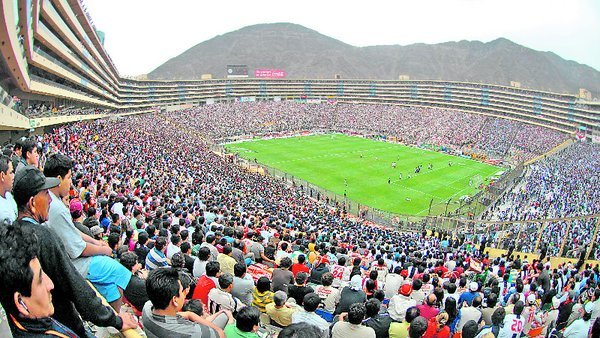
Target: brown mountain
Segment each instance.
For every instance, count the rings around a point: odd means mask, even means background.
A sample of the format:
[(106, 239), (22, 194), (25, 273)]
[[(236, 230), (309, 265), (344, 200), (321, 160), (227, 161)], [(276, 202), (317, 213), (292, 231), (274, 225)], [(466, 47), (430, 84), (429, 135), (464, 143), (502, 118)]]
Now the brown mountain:
[(405, 46), (395, 45), (360, 47), (352, 46), (297, 24), (285, 23), (255, 25), (212, 38), (193, 47), (178, 56), (171, 59), (148, 74), (148, 79), (199, 79), (202, 74), (212, 74), (214, 78), (225, 78), (226, 64), (247, 64), (251, 77), (255, 68), (284, 69), (288, 74), (288, 78), (299, 79), (312, 79), (333, 78), (336, 73), (345, 79), (398, 79), (398, 75), (409, 75), (410, 79), (467, 81), (509, 85), (510, 81), (518, 81), (525, 87), (561, 92), (576, 93), (580, 87), (591, 91), (595, 97), (600, 97), (600, 72), (589, 66), (566, 60), (551, 52), (541, 52), (517, 44), (503, 38), (486, 43), (478, 41), (464, 41), (435, 44), (414, 44)]

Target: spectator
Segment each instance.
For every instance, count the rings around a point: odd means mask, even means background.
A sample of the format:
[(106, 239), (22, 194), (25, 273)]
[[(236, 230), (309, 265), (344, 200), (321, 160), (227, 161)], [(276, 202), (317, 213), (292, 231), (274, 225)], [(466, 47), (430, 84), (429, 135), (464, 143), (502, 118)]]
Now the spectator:
[(54, 233), (40, 224), (47, 220), (51, 198), (48, 189), (58, 186), (61, 181), (55, 178), (47, 178), (36, 168), (32, 166), (26, 166), (15, 175), (13, 190), (19, 213), (18, 220), (14, 223), (25, 232), (35, 235), (40, 241), (40, 253), (38, 258), (44, 271), (54, 283), (53, 295), (55, 312), (55, 319), (69, 327), (80, 336), (87, 335), (81, 319), (86, 320), (100, 326), (111, 326), (119, 329), (126, 330), (138, 326), (131, 316), (126, 315), (116, 316), (112, 309), (105, 307), (74, 266)]
[(217, 287), (218, 283), (219, 283), (218, 279), (220, 274), (220, 268), (219, 263), (215, 261), (211, 261), (206, 264), (206, 273), (199, 278), (193, 294), (192, 298), (201, 300), (203, 304), (208, 305), (208, 296), (211, 290)]
[(253, 301), (252, 305), (258, 308), (262, 314), (263, 313), (266, 312), (266, 305), (273, 302), (273, 292), (269, 289), (271, 289), (271, 282), (268, 277), (263, 276), (258, 279), (252, 295), (253, 297)]
[(211, 289), (208, 295), (208, 306), (210, 313), (215, 313), (223, 309), (230, 311), (236, 314), (239, 310), (245, 306), (239, 299), (231, 295), (231, 291), (233, 287), (233, 275), (226, 273), (221, 273), (218, 279), (218, 283), (219, 287)]
[(348, 313), (340, 314), (339, 321), (334, 324), (332, 330), (332, 338), (361, 337), (369, 338), (370, 337), (374, 338), (376, 337), (374, 329), (370, 327), (361, 325), (366, 315), (366, 309), (364, 304), (360, 303), (356, 303), (351, 305)]
[(170, 263), (166, 256), (164, 252), (166, 249), (167, 241), (165, 237), (158, 237), (155, 242), (153, 248), (147, 253), (145, 265), (147, 270), (151, 271), (155, 269), (168, 266)]
[(193, 275), (197, 278), (201, 276), (205, 273), (206, 266), (209, 260), (210, 260), (211, 252), (209, 248), (207, 247), (200, 247), (197, 256), (194, 261)]
[(418, 338), (423, 337), (427, 329), (428, 325), (427, 321), (424, 317), (420, 316), (419, 316), (412, 321), (410, 326), (409, 327), (408, 334), (409, 338)]
[(268, 303), (265, 308), (266, 312), (270, 319), (272, 324), (276, 326), (282, 327), (286, 327), (292, 324), (292, 314), (300, 309), (296, 304), (286, 303), (288, 298), (284, 291), (278, 291), (274, 293), (274, 294), (272, 303)]
[(306, 286), (306, 282), (308, 278), (308, 276), (305, 272), (301, 272), (296, 275), (295, 280), (295, 285), (288, 286), (288, 296), (294, 299), (299, 306), (303, 306), (303, 300), (305, 295), (309, 293), (313, 293), (314, 289), (310, 286)]
[(389, 335), (390, 338), (407, 338), (409, 335), (409, 327), (414, 319), (419, 317), (420, 314), (418, 308), (414, 306), (407, 309), (404, 321), (400, 322), (393, 322), (390, 324)]
[(179, 274), (174, 268), (163, 268), (151, 271), (146, 282), (146, 287), (150, 301), (146, 303), (143, 309), (142, 318), (145, 333), (149, 337), (165, 337), (185, 335), (196, 335), (204, 337), (213, 337), (217, 335), (220, 337), (225, 337), (223, 330), (227, 324), (234, 321), (230, 312), (225, 311), (211, 321), (205, 319), (192, 312), (181, 312), (185, 301), (186, 295), (179, 278)]
[(54, 287), (53, 282), (43, 270), (37, 257), (40, 253), (40, 248), (37, 236), (27, 236), (18, 225), (0, 226), (0, 284), (2, 288), (0, 295), (0, 303), (7, 312), (11, 331), (14, 337), (33, 337), (48, 331), (53, 331), (59, 334), (70, 336), (76, 335), (72, 330), (51, 317), (54, 313), (51, 292)]
[(365, 303), (366, 311), (366, 315), (367, 319), (362, 323), (365, 325), (373, 329), (377, 338), (385, 338), (389, 337), (390, 324), (392, 323), (392, 320), (388, 313), (380, 313), (381, 307), (381, 302), (377, 299), (373, 298), (369, 300)]
[(247, 338), (252, 337), (259, 338), (259, 336), (255, 333), (258, 329), (260, 320), (260, 311), (256, 307), (250, 306), (242, 307), (237, 314), (235, 324), (230, 324), (226, 326), (224, 331), (227, 338)]
[(254, 288), (254, 284), (251, 278), (248, 278), (246, 264), (237, 262), (234, 267), (234, 275), (233, 288), (231, 291), (231, 295), (241, 300), (243, 304), (248, 306), (252, 305), (253, 299), (252, 295)]
[[(314, 293), (310, 293), (305, 296), (303, 302), (303, 310), (298, 311), (292, 314), (292, 324), (301, 323), (306, 323), (314, 325), (318, 327), (321, 331), (321, 337), (325, 338), (329, 336), (329, 324), (325, 320), (315, 313), (320, 303), (320, 299), (318, 295)], [(364, 311), (363, 316), (364, 318)]]
[(73, 224), (69, 210), (63, 202), (63, 198), (67, 198), (72, 182), (71, 178), (73, 162), (69, 157), (61, 154), (53, 154), (48, 159), (44, 167), (44, 174), (48, 177), (59, 178), (60, 184), (50, 189), (51, 202), (49, 211), (48, 222), (44, 224), (61, 239), (71, 260), (81, 275), (91, 282), (118, 313), (122, 303), (121, 295), (129, 283), (132, 274), (115, 260), (111, 259), (112, 251), (104, 242), (96, 240), (80, 232)]
[(392, 297), (389, 303), (388, 310), (392, 319), (399, 322), (403, 322), (405, 319), (406, 311), (410, 308), (417, 306), (416, 300), (410, 298), (412, 292), (412, 288), (411, 284), (404, 284), (399, 289), (399, 293)]
[(294, 284), (294, 279), (293, 274), (290, 270), (292, 263), (291, 259), (288, 257), (283, 257), (278, 268), (274, 269), (272, 275), (272, 291), (276, 292), (277, 291), (281, 290), (288, 293), (288, 286)]
[(132, 276), (128, 287), (124, 291), (124, 295), (127, 301), (133, 305), (135, 309), (141, 312), (145, 303), (149, 300), (146, 290), (146, 283), (144, 274), (141, 271), (141, 265), (138, 261), (137, 255), (132, 252), (127, 252), (121, 255), (120, 263), (128, 270), (132, 272)]
[(0, 159), (0, 222), (4, 222), (6, 220), (10, 223), (14, 222), (17, 218), (18, 212), (16, 203), (11, 192), (14, 179), (14, 174), (13, 165), (9, 157), (1, 154)]

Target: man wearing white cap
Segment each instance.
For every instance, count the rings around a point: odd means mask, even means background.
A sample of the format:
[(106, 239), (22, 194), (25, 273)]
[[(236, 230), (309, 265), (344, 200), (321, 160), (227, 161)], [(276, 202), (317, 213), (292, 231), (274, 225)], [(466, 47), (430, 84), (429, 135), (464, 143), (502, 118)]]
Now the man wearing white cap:
[(582, 312), (582, 317), (576, 320), (564, 329), (563, 338), (587, 338), (590, 330), (591, 322), (591, 315), (594, 307), (594, 303), (588, 302), (578, 310)]
[(458, 301), (458, 306), (462, 306), (466, 302), (470, 306), (472, 302), (475, 297), (480, 296), (480, 295), (477, 291), (479, 287), (479, 286), (477, 282), (471, 282), (469, 285), (469, 289), (468, 291), (461, 294)]

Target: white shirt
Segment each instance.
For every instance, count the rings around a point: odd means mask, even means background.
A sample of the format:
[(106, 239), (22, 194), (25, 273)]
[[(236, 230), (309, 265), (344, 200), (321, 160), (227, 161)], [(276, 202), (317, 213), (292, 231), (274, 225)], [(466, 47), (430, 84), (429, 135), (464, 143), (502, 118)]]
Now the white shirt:
[(520, 315), (518, 316), (513, 314), (509, 314), (505, 316), (503, 326), (500, 330), (497, 338), (510, 338), (514, 335), (519, 336), (522, 332), (525, 325), (525, 318)]
[(168, 259), (172, 259), (173, 255), (181, 251), (180, 247), (172, 244), (173, 243), (169, 243), (167, 249), (167, 255), (166, 255)]
[(6, 219), (13, 223), (17, 218), (18, 214), (17, 207), (15, 200), (10, 192), (6, 192), (4, 197), (0, 196), (0, 223)]

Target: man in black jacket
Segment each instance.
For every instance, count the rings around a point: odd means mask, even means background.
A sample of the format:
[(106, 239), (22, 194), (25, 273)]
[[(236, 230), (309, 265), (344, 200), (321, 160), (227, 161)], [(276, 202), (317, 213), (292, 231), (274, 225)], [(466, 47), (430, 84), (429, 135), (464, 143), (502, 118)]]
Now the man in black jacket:
[(68, 256), (62, 243), (53, 232), (40, 225), (48, 219), (50, 200), (48, 189), (57, 186), (60, 182), (55, 178), (46, 178), (41, 171), (32, 166), (26, 166), (16, 174), (13, 186), (13, 194), (18, 207), (19, 215), (15, 225), (20, 226), (24, 233), (35, 234), (40, 241), (40, 253), (39, 258), (42, 268), (55, 284), (52, 293), (55, 310), (55, 319), (72, 329), (81, 337), (88, 336), (81, 320), (89, 321), (100, 327), (111, 326), (123, 331), (138, 326), (132, 315), (124, 314), (117, 316), (110, 307), (104, 306), (94, 291), (77, 271)]

